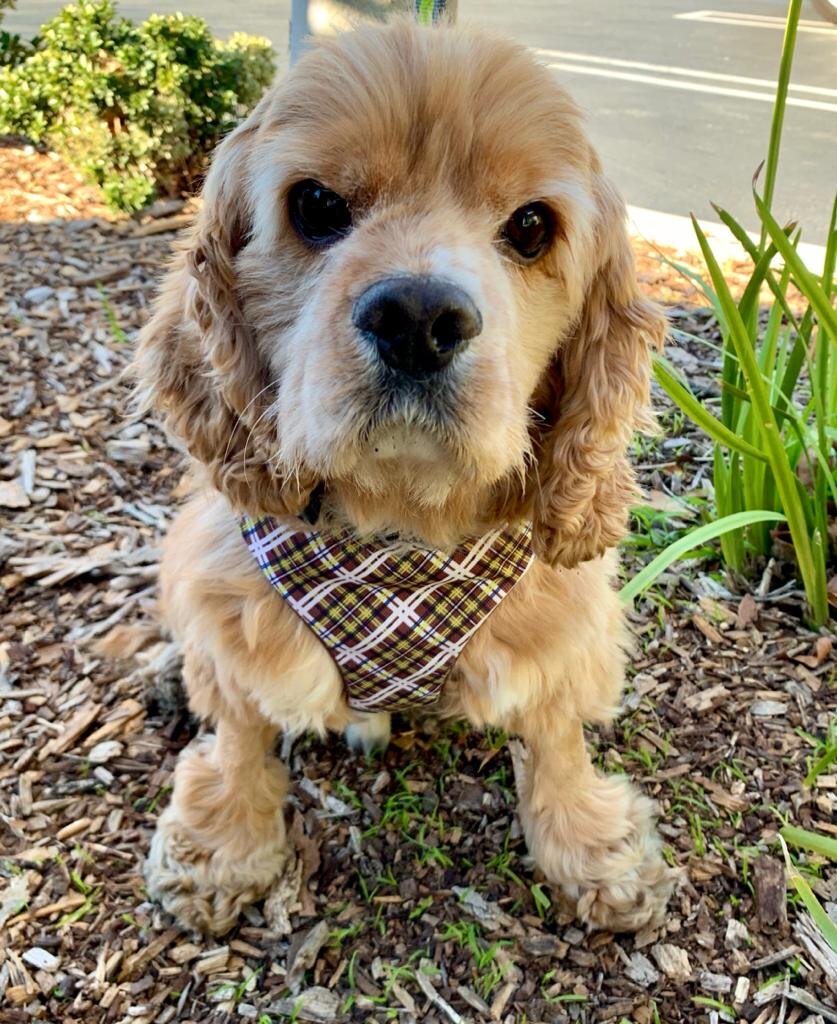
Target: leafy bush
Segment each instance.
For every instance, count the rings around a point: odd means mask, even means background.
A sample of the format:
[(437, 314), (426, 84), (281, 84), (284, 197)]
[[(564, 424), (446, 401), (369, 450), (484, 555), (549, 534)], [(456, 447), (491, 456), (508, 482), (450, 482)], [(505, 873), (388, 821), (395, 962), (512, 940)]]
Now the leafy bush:
[[(829, 505), (836, 509), (835, 446), (837, 439), (837, 320), (833, 304), (833, 286), (837, 248), (837, 199), (830, 212), (825, 259), (821, 277), (807, 269), (798, 252), (799, 233), (794, 224), (782, 228), (771, 214), (786, 98), (802, 0), (791, 0), (769, 145), (763, 197), (754, 191), (754, 201), (762, 229), (760, 244), (754, 243), (730, 213), (716, 206), (717, 213), (750, 256), (754, 269), (739, 301), (735, 301), (709, 244), (696, 220), (694, 226), (708, 272), (708, 281), (684, 267), (679, 267), (701, 288), (715, 311), (722, 335), (719, 403), (700, 402), (686, 382), (664, 358), (655, 360), (656, 380), (682, 410), (713, 439), (715, 504), (719, 519), (679, 542), (679, 550), (664, 552), (626, 587), (625, 599), (633, 598), (677, 557), (713, 536), (720, 536), (724, 563), (735, 572), (743, 572), (770, 554), (774, 542), (770, 531), (776, 520), (785, 518), (813, 624), (820, 626), (828, 620)], [(763, 288), (770, 290), (764, 319)], [(781, 256), (780, 270), (772, 265)]]
[(65, 8), (41, 29), (38, 49), (17, 65), (0, 68), (0, 132), (21, 134), (63, 153), (101, 187), (110, 206), (129, 211), (144, 207), (157, 193), (172, 195), (190, 186), (201, 172), (213, 147), (255, 104), (273, 76), (273, 53), (267, 40), (236, 33), (226, 44), (213, 39), (204, 21), (198, 17), (153, 15), (139, 26), (116, 14), (112, 0), (85, 0)]

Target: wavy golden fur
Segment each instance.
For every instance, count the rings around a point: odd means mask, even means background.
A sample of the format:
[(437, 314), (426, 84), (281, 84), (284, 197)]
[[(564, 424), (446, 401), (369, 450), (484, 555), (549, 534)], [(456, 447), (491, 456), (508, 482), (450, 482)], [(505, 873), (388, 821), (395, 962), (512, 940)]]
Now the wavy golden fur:
[[(365, 533), (396, 531), (441, 546), (507, 521), (531, 518), (538, 560), (472, 640), (445, 686), (441, 710), (520, 734), (528, 754), (519, 781), (522, 819), (531, 851), (548, 878), (578, 899), (578, 914), (593, 925), (632, 929), (659, 917), (672, 884), (651, 823), (650, 804), (625, 782), (596, 775), (585, 751), (581, 721), (608, 721), (618, 702), (624, 670), (625, 629), (610, 581), (635, 482), (625, 453), (632, 431), (647, 422), (649, 347), (661, 341), (665, 326), (661, 311), (638, 294), (622, 204), (585, 135), (580, 113), (553, 76), (517, 45), (449, 28), (421, 29), (405, 23), (347, 34), (308, 53), (219, 147), (206, 181), (200, 218), (180, 247), (136, 356), (140, 401), (157, 412), (203, 473), (203, 484), (172, 527), (161, 572), (166, 621), (184, 645), (184, 677), (193, 709), (215, 728), (180, 756), (172, 803), (160, 820), (148, 866), (149, 889), (186, 922), (216, 932), (229, 927), (242, 906), (271, 888), (287, 851), (281, 809), (286, 777), (272, 750), (277, 729), (346, 729), (363, 743), (389, 735), (387, 716), (357, 717), (347, 706), (337, 669), (323, 647), (263, 579), (236, 528), (235, 512), (299, 516), (316, 489), (324, 495), (322, 516)], [(435, 387), (395, 393), (383, 388), (374, 355), (352, 324), (351, 309), (361, 291), (383, 277), (410, 274), (442, 276), (468, 293), (482, 315), (482, 332), (446, 369)], [(302, 179), (315, 179), (346, 198), (352, 213), (352, 231), (328, 249), (311, 247), (295, 231), (288, 214), (289, 191)], [(531, 265), (515, 261), (498, 240), (511, 212), (534, 199), (549, 206), (556, 230), (548, 250)]]

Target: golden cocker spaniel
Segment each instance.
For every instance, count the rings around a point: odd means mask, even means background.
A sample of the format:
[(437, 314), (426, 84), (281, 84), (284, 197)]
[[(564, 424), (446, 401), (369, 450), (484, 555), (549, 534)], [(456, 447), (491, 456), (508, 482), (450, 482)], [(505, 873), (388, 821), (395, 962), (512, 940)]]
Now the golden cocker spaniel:
[[(674, 881), (652, 823), (652, 805), (623, 777), (603, 777), (590, 764), (581, 723), (610, 721), (619, 701), (626, 659), (626, 628), (611, 578), (636, 483), (625, 453), (634, 429), (648, 423), (649, 349), (664, 337), (664, 315), (638, 293), (622, 200), (604, 175), (575, 105), (553, 76), (518, 45), (447, 27), (423, 29), (406, 22), (344, 34), (304, 56), (218, 149), (206, 179), (201, 213), (175, 259), (135, 358), (140, 400), (191, 455), (201, 483), (169, 532), (161, 571), (165, 623), (182, 644), (189, 705), (211, 728), (178, 758), (171, 804), (160, 817), (147, 864), (149, 891), (187, 925), (216, 933), (230, 928), (243, 906), (268, 892), (287, 860), (283, 805), (288, 773), (273, 751), (278, 730), (346, 730), (350, 742), (369, 748), (389, 736), (388, 673), (424, 703), (479, 726), (496, 725), (522, 738), (527, 755), (518, 782), (520, 815), (530, 851), (547, 878), (577, 900), (577, 916), (592, 926), (625, 931), (659, 920)], [(360, 574), (393, 550), (405, 574), (392, 592)], [(434, 573), (443, 573), (454, 590), (438, 597)], [(370, 635), (352, 649), (355, 626)], [(428, 591), (414, 597), (428, 565)], [(342, 573), (337, 596), (327, 572)], [(321, 590), (332, 604), (312, 604)]]

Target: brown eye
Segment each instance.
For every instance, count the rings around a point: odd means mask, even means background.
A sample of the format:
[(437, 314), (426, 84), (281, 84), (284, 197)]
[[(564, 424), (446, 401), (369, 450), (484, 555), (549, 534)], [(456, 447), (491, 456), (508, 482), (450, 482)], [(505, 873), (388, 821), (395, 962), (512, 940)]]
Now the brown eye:
[(532, 202), (518, 208), (507, 221), (503, 231), (503, 239), (522, 257), (527, 261), (532, 261), (542, 254), (549, 244), (554, 233), (554, 220), (550, 210), (543, 202)]
[(351, 212), (346, 201), (336, 193), (313, 180), (309, 179), (295, 184), (290, 191), (288, 200), (290, 218), (298, 234), (307, 241), (320, 245), (325, 245), (338, 240), (350, 231), (352, 224)]

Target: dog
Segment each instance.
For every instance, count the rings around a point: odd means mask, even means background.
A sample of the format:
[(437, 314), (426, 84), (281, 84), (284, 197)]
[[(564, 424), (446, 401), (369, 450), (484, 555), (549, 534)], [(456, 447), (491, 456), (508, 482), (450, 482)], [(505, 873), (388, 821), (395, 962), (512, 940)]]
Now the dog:
[[(201, 211), (170, 267), (135, 358), (138, 400), (189, 453), (198, 483), (168, 533), (161, 568), (161, 603), (166, 624), (182, 645), (184, 681), (192, 711), (211, 728), (179, 755), (170, 804), (160, 816), (145, 868), (149, 894), (194, 930), (221, 934), (274, 884), (289, 856), (282, 808), (289, 778), (273, 750), (279, 730), (344, 730), (351, 745), (367, 749), (387, 743), (392, 708), (421, 706), (516, 735), (526, 751), (518, 782), (519, 812), (529, 851), (548, 880), (575, 900), (578, 919), (592, 927), (624, 932), (660, 922), (675, 876), (663, 859), (651, 803), (624, 778), (599, 775), (586, 751), (582, 722), (610, 722), (620, 701), (628, 637), (612, 578), (636, 483), (626, 453), (634, 429), (647, 427), (650, 353), (666, 333), (663, 312), (638, 292), (623, 203), (588, 140), (579, 110), (553, 76), (521, 46), (457, 29), (398, 23), (346, 33), (308, 52), (219, 146), (205, 180)], [(386, 561), (397, 580), (362, 575)]]

